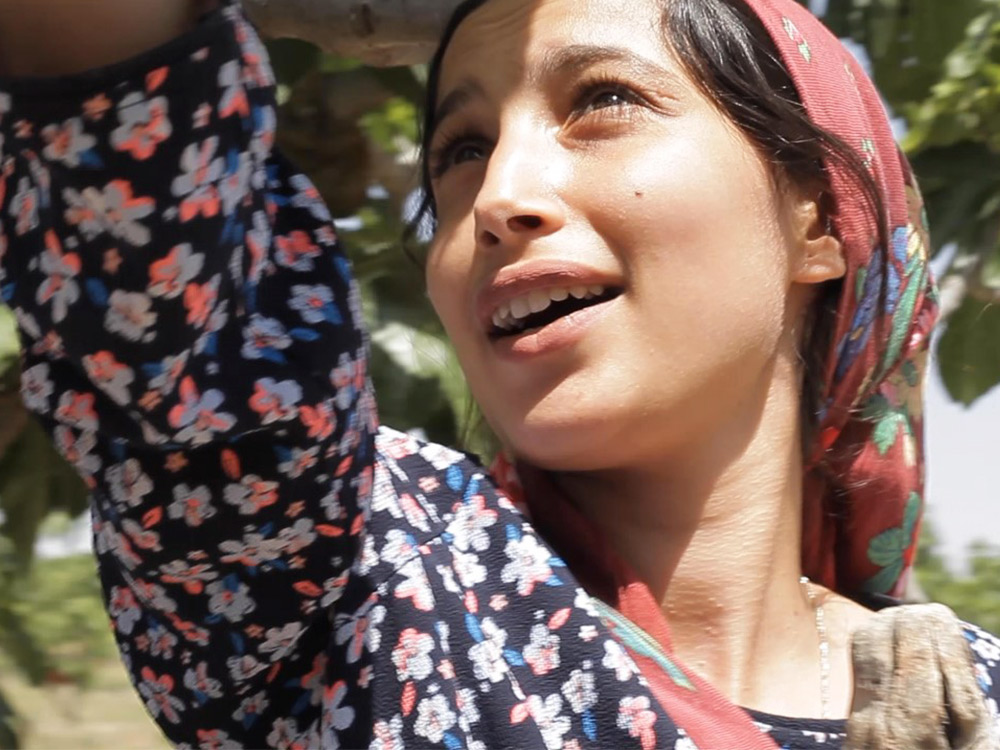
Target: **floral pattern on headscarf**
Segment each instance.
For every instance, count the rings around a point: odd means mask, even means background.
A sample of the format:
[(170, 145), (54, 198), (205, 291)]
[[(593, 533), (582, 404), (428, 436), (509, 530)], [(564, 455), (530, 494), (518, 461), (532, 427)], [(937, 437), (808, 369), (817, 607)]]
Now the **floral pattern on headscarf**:
[(832, 345), (827, 361), (819, 437), (809, 458), (805, 487), (803, 562), (806, 574), (831, 588), (848, 594), (864, 592), (900, 595), (913, 562), (924, 501), (922, 386), (930, 336), (937, 316), (937, 294), (928, 266), (929, 242), (922, 199), (906, 159), (897, 146), (882, 101), (860, 64), (814, 16), (792, 0), (745, 0), (766, 27), (794, 81), (811, 121), (856, 149), (873, 178), (880, 196), (882, 215), (877, 217), (861, 196), (856, 181), (841, 164), (827, 164), (835, 206), (834, 229), (842, 241), (847, 268)]

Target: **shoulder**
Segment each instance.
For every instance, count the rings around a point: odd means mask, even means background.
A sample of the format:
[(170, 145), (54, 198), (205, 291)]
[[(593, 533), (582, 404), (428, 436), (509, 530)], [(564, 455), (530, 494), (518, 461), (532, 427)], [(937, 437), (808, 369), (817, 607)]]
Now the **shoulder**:
[(467, 535), (491, 527), (502, 529), (509, 523), (521, 527), (527, 522), (476, 457), (381, 426), (375, 440), (376, 456), (372, 490), (365, 514), (364, 549), (356, 571), (377, 582), (391, 575), (416, 557), (427, 557), (429, 549), (445, 555), (455, 546), (465, 543)]
[(968, 623), (963, 623), (963, 630), (966, 638), (969, 642), (978, 682), (985, 695), (988, 707), (1000, 732), (1000, 665), (1000, 638), (975, 625)]
[(1000, 699), (1000, 638), (973, 624), (967, 623), (962, 623), (965, 636), (969, 643), (980, 684), (987, 695)]

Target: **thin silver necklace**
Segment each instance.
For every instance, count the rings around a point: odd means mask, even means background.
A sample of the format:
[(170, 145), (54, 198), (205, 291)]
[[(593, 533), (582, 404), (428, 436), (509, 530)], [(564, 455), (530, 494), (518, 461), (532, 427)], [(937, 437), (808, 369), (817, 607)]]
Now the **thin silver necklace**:
[(826, 628), (824, 607), (822, 601), (818, 599), (812, 589), (812, 583), (808, 577), (801, 576), (800, 583), (809, 602), (814, 611), (816, 629), (819, 639), (820, 671), (820, 686), (822, 718), (827, 720), (830, 715), (829, 707), (830, 701), (830, 651)]

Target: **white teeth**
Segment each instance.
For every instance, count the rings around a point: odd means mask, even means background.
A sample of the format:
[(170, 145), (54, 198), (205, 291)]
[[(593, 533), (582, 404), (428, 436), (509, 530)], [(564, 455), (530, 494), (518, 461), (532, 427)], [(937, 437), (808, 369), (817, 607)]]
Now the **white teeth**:
[(510, 331), (524, 326), (520, 322), (530, 315), (542, 312), (550, 307), (553, 302), (561, 302), (566, 300), (571, 296), (576, 299), (589, 299), (605, 294), (606, 288), (601, 285), (593, 285), (587, 286), (579, 285), (568, 288), (564, 287), (545, 290), (533, 290), (527, 294), (500, 305), (492, 317), (492, 322), (495, 328), (505, 331)]
[(527, 298), (523, 297), (519, 297), (511, 301), (511, 313), (515, 319), (526, 318), (530, 313), (530, 306)]
[(531, 292), (528, 298), (531, 313), (536, 313), (541, 312), (549, 307), (553, 303), (548, 293), (540, 290), (535, 291)]
[(569, 295), (569, 291), (563, 288), (559, 288), (557, 289), (553, 289), (549, 291), (549, 296), (551, 300), (558, 302), (563, 301), (567, 299)]

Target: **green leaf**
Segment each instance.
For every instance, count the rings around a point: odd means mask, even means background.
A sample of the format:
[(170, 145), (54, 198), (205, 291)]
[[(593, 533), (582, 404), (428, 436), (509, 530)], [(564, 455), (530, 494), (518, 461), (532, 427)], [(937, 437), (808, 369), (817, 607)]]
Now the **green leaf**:
[(899, 436), (899, 432), (901, 425), (905, 429), (907, 425), (907, 420), (904, 415), (897, 412), (888, 415), (877, 423), (873, 433), (873, 439), (880, 455), (885, 455), (895, 444)]
[(866, 581), (864, 585), (864, 590), (870, 593), (889, 594), (901, 574), (903, 565), (901, 557), (898, 562), (892, 564), (884, 568), (874, 576)]
[(920, 517), (920, 512), (922, 505), (922, 501), (920, 495), (916, 492), (911, 492), (907, 500), (904, 511), (903, 533), (905, 540), (905, 546), (909, 546), (912, 541), (914, 529)]
[(972, 404), (1000, 383), (1000, 306), (986, 305), (968, 297), (959, 309), (949, 318), (946, 329), (939, 342), (937, 353), (944, 385), (954, 399), (968, 406)]
[(903, 554), (909, 542), (902, 528), (897, 527), (888, 530), (876, 536), (869, 544), (868, 557), (871, 562), (881, 567), (890, 566), (897, 562), (901, 563)]

